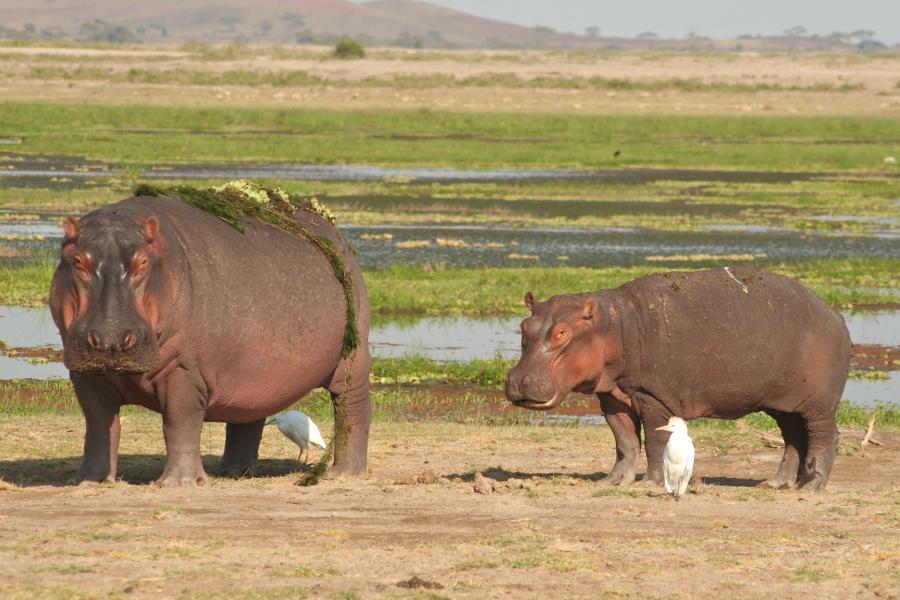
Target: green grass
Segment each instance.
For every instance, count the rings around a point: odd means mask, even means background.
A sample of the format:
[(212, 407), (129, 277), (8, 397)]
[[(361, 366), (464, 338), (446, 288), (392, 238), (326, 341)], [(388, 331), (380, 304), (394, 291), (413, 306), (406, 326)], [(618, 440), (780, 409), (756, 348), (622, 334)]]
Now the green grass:
[[(380, 316), (460, 316), (512, 316), (525, 314), (523, 298), (526, 291), (533, 291), (537, 298), (544, 299), (552, 295), (617, 287), (623, 283), (650, 273), (681, 269), (686, 270), (721, 266), (715, 261), (599, 268), (557, 267), (495, 268), (449, 268), (400, 265), (365, 273), (373, 313)], [(900, 265), (896, 259), (844, 259), (763, 265), (775, 272), (797, 278), (834, 307), (887, 305), (900, 303)], [(48, 257), (40, 260), (8, 264), (0, 268), (0, 304), (38, 306), (46, 301), (56, 260)]]
[(15, 152), (74, 155), (137, 164), (170, 162), (289, 161), (295, 162), (470, 166), (477, 167), (611, 167), (650, 166), (814, 171), (882, 169), (884, 156), (900, 154), (900, 120), (888, 118), (812, 117), (722, 117), (523, 115), (434, 112), (430, 110), (408, 111), (358, 111), (350, 112), (277, 109), (188, 108), (0, 103), (0, 132), (24, 139)]
[[(396, 388), (384, 388), (377, 385), (373, 388), (374, 421), (379, 423), (432, 421), (453, 422), (477, 425), (511, 425), (541, 422), (545, 414), (511, 408), (506, 401), (498, 396), (500, 384), (484, 384), (479, 372), (481, 360), (470, 364), (434, 363), (432, 367), (439, 371), (451, 372), (470, 371), (467, 375), (458, 375), (455, 382), (469, 388), (450, 392), (413, 385)], [(61, 415), (79, 415), (80, 410), (69, 380), (1, 380), (0, 385), (0, 414), (11, 418), (50, 414)], [(706, 444), (706, 439), (715, 439), (725, 447), (728, 439), (745, 435), (747, 429), (778, 432), (775, 420), (763, 413), (753, 413), (737, 420), (725, 420), (702, 418), (691, 421), (691, 433), (699, 443)], [(864, 430), (874, 414), (878, 430), (900, 430), (900, 406), (883, 404), (867, 410), (843, 399), (837, 413), (838, 426)], [(331, 423), (334, 417), (331, 397), (324, 390), (316, 390), (298, 402), (298, 407), (318, 422)], [(565, 405), (600, 410), (593, 399), (584, 401), (573, 396), (565, 400)], [(129, 405), (123, 409), (126, 415), (148, 415), (147, 409)], [(377, 384), (379, 364), (385, 361), (377, 361), (371, 378)], [(579, 427), (577, 422), (558, 424), (564, 427)]]
[[(544, 299), (552, 295), (617, 287), (623, 283), (650, 273), (672, 270), (720, 266), (713, 262), (705, 264), (701, 262), (684, 265), (675, 263), (664, 266), (646, 265), (630, 267), (586, 268), (555, 267), (511, 268), (458, 268), (436, 269), (398, 265), (387, 269), (367, 272), (366, 279), (374, 313), (384, 315), (435, 315), (504, 316), (524, 315), (526, 311), (522, 300), (526, 291), (532, 290), (537, 298)], [(900, 302), (900, 265), (896, 259), (849, 259), (845, 260), (821, 260), (802, 263), (789, 263), (766, 265), (772, 271), (799, 279), (830, 304), (843, 307), (859, 305), (894, 304)]]

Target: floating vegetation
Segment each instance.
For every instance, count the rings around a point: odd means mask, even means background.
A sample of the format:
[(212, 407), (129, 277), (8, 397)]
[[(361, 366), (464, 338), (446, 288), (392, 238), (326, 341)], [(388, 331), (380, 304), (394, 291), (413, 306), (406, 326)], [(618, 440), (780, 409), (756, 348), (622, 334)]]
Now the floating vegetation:
[(321, 216), (334, 223), (334, 216), (314, 198), (307, 200), (297, 200), (278, 188), (264, 188), (242, 180), (227, 183), (220, 187), (201, 190), (188, 186), (176, 186), (164, 189), (144, 184), (136, 186), (133, 193), (137, 196), (152, 196), (176, 198), (218, 217), (242, 233), (246, 230), (242, 219), (253, 218), (271, 224), (312, 243), (329, 261), (336, 277), (342, 286), (346, 302), (346, 323), (343, 346), (342, 357), (347, 358), (359, 344), (359, 334), (356, 319), (356, 307), (351, 277), (331, 240), (314, 234), (296, 221), (293, 216), (298, 209), (308, 211)]
[(371, 234), (367, 233), (361, 235), (359, 239), (366, 240), (392, 240), (394, 237), (394, 235), (390, 233), (385, 233)]
[(768, 257), (766, 253), (727, 254), (716, 254), (701, 253), (697, 254), (656, 255), (645, 256), (645, 260), (651, 262), (692, 262), (722, 260), (727, 261), (747, 261), (759, 259)]
[(445, 238), (437, 237), (436, 240), (437, 245), (441, 247), (466, 248), (470, 246), (470, 244), (464, 240), (455, 238)]
[(510, 253), (507, 257), (512, 260), (539, 260), (539, 256), (532, 254), (514, 253)]
[(407, 241), (398, 242), (395, 246), (399, 249), (412, 249), (419, 248), (430, 247), (431, 242), (427, 240), (409, 240)]

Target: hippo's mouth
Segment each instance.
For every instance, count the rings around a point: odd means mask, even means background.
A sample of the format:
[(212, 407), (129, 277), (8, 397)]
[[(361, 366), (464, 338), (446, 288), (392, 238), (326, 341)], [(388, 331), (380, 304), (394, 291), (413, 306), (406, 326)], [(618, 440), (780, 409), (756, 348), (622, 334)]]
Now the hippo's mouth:
[(151, 372), (157, 369), (159, 361), (158, 357), (150, 357), (143, 361), (137, 358), (115, 358), (96, 356), (64, 358), (64, 363), (69, 370), (75, 372), (100, 375), (105, 374), (111, 375), (134, 374), (141, 374)]
[(542, 411), (550, 410), (558, 405), (562, 401), (562, 396), (557, 392), (549, 401), (539, 401), (528, 399), (519, 399), (512, 401), (515, 406), (531, 410)]

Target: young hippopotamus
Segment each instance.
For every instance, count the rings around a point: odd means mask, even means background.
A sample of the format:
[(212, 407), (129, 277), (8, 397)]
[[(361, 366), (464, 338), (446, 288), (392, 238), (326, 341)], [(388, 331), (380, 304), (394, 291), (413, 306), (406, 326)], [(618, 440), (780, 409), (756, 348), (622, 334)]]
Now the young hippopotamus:
[(285, 409), (317, 386), (330, 390), (335, 405), (335, 451), (332, 473), (365, 474), (370, 417), (368, 332), (370, 315), (365, 283), (352, 253), (332, 223), (311, 211), (299, 210), (292, 217), (316, 237), (330, 239), (351, 277), (357, 318), (358, 344), (354, 352), (345, 353), (346, 295), (328, 258), (311, 242), (255, 218), (246, 219), (243, 233), (211, 214), (177, 199), (149, 196), (132, 198), (65, 222), (60, 262), (51, 283), (50, 308), (63, 340), (65, 362), (86, 421), (83, 461), (73, 482), (114, 480), (120, 431), (119, 410), (123, 404), (138, 404), (162, 414), (167, 460), (159, 485), (196, 485), (207, 481), (200, 454), (200, 436), (204, 421), (227, 422), (225, 450), (221, 468), (226, 475), (241, 476), (253, 470), (266, 417)]
[(808, 289), (793, 280), (758, 269), (737, 267), (693, 272), (678, 272), (645, 276), (611, 290), (553, 297), (538, 303), (529, 291), (524, 298), (533, 315), (522, 322), (522, 359), (507, 375), (506, 396), (515, 405), (534, 410), (548, 410), (558, 405), (569, 391), (596, 394), (616, 441), (616, 462), (604, 482), (627, 485), (634, 481), (639, 459), (642, 424), (648, 464), (645, 480), (658, 484), (663, 481), (663, 451), (669, 434), (656, 431), (674, 415), (686, 419), (702, 417), (734, 419), (760, 410), (775, 418), (786, 444), (779, 471), (766, 483), (774, 488), (799, 487), (818, 490), (824, 487), (831, 471), (837, 443), (836, 412), (848, 374), (851, 343), (843, 318)]

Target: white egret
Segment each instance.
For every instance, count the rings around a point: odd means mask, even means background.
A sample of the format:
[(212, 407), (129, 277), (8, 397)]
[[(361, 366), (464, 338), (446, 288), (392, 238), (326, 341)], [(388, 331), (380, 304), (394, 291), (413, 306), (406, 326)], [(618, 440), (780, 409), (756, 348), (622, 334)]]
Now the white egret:
[(664, 476), (666, 492), (673, 494), (677, 501), (685, 493), (692, 475), (695, 455), (695, 450), (691, 438), (689, 437), (686, 423), (682, 418), (673, 416), (669, 420), (667, 425), (656, 428), (657, 431), (667, 431), (672, 432), (664, 450)]
[(304, 450), (309, 458), (308, 448), (311, 443), (326, 449), (326, 444), (317, 425), (303, 412), (295, 410), (271, 416), (266, 425), (275, 424), (280, 432), (300, 447), (300, 454), (297, 461), (302, 460)]

